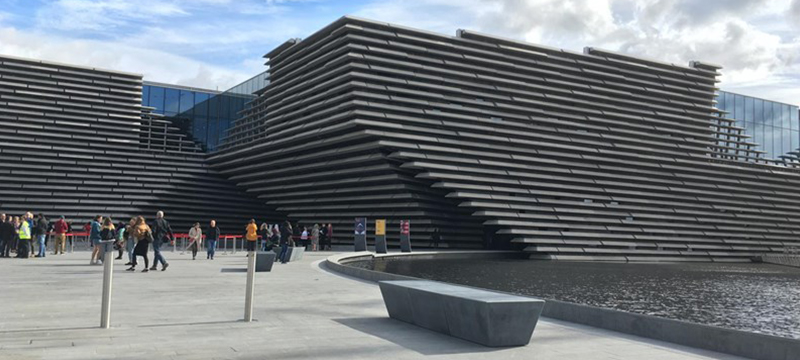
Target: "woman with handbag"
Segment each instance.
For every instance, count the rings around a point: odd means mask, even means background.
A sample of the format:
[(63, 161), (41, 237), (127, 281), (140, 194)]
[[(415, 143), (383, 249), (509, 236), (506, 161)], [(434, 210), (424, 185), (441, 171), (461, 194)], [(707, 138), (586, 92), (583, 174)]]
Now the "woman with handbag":
[(137, 264), (136, 257), (140, 256), (144, 258), (144, 268), (141, 272), (148, 272), (149, 266), (148, 250), (149, 244), (153, 242), (153, 235), (150, 227), (146, 224), (145, 219), (141, 216), (137, 216), (135, 225), (133, 226), (132, 235), (137, 241), (134, 250), (133, 264), (126, 271), (134, 271)]

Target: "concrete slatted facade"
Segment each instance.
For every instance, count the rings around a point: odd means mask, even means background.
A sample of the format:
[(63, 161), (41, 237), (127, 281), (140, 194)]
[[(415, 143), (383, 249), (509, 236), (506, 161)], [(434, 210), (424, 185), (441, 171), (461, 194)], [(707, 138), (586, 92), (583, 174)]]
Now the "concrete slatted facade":
[(206, 156), (199, 147), (168, 120), (159, 117), (141, 106), (142, 77), (139, 75), (8, 57), (0, 57), (0, 211), (18, 215), (26, 211), (42, 212), (49, 216), (64, 216), (78, 224), (97, 214), (111, 216), (117, 221), (126, 220), (135, 215), (143, 215), (152, 220), (158, 209), (165, 210), (176, 231), (187, 231), (192, 222), (217, 218), (223, 230), (238, 233), (247, 218), (264, 215), (259, 202), (249, 197), (206, 165)]
[[(441, 228), (444, 242), (453, 247), (519, 247), (535, 258), (576, 259), (738, 261), (763, 252), (776, 252), (799, 244), (800, 229), (800, 174), (797, 170), (755, 163), (759, 156), (742, 132), (713, 108), (719, 66), (697, 62), (681, 66), (588, 48), (581, 54), (464, 31), (453, 37), (346, 16), (304, 40), (292, 39), (267, 54), (271, 81), (242, 120), (233, 127), (225, 141), (224, 150), (210, 158), (212, 165), (277, 211), (303, 223), (333, 222), (351, 229), (353, 217), (386, 218), (394, 225), (400, 218), (411, 218), (414, 241), (425, 244), (432, 228)], [(390, 224), (390, 240), (396, 240), (397, 230)]]

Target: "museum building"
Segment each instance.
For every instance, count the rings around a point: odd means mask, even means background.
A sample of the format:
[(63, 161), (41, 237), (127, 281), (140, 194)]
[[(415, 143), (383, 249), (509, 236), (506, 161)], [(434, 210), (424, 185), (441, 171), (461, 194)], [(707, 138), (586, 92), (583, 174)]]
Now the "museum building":
[[(211, 115), (194, 94), (187, 118), (216, 116), (216, 130), (188, 130), (176, 121), (183, 107), (178, 90), (178, 108), (168, 115), (143, 105), (142, 76), (3, 57), (0, 64), (0, 158), (11, 166), (0, 168), (0, 209), (30, 210), (74, 216), (113, 212), (122, 216), (163, 207), (181, 221), (213, 216), (235, 224), (249, 217), (287, 219), (303, 224), (334, 223), (338, 243), (351, 242), (354, 217), (367, 217), (370, 235), (375, 219), (387, 219), (389, 244), (397, 244), (400, 220), (410, 220), (413, 244), (425, 247), (436, 228), (448, 248), (518, 248), (533, 258), (559, 259), (741, 261), (764, 252), (780, 252), (800, 244), (799, 170), (791, 150), (792, 136), (766, 151), (746, 121), (738, 122), (736, 93), (730, 110), (715, 99), (729, 96), (717, 87), (721, 66), (696, 61), (682, 66), (592, 48), (572, 52), (461, 30), (451, 36), (345, 16), (303, 40), (291, 39), (265, 55), (269, 70), (236, 107), (235, 115)], [(788, 130), (796, 129), (797, 107), (778, 105), (781, 122), (786, 111)], [(762, 100), (761, 124), (767, 114)]]

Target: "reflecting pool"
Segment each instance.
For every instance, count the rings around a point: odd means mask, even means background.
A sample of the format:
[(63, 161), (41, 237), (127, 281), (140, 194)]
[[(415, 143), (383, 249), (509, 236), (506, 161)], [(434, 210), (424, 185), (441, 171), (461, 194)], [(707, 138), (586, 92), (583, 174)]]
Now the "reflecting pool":
[(568, 262), (521, 260), (393, 260), (379, 262), (363, 261), (347, 264), (385, 272), (515, 293), (631, 312), (791, 338), (800, 339), (800, 269), (767, 264), (733, 263), (624, 263)]

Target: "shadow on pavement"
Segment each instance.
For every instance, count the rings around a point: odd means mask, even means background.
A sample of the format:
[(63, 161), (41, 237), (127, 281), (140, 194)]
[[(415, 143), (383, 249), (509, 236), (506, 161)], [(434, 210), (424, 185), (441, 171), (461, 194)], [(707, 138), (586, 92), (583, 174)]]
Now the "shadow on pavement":
[(223, 273), (246, 273), (248, 269), (244, 268), (222, 268), (221, 271)]
[(479, 353), (503, 351), (508, 348), (491, 348), (435, 332), (386, 317), (370, 317), (366, 318), (356, 318), (332, 319), (336, 322), (366, 334), (378, 337), (424, 355), (437, 355)]

